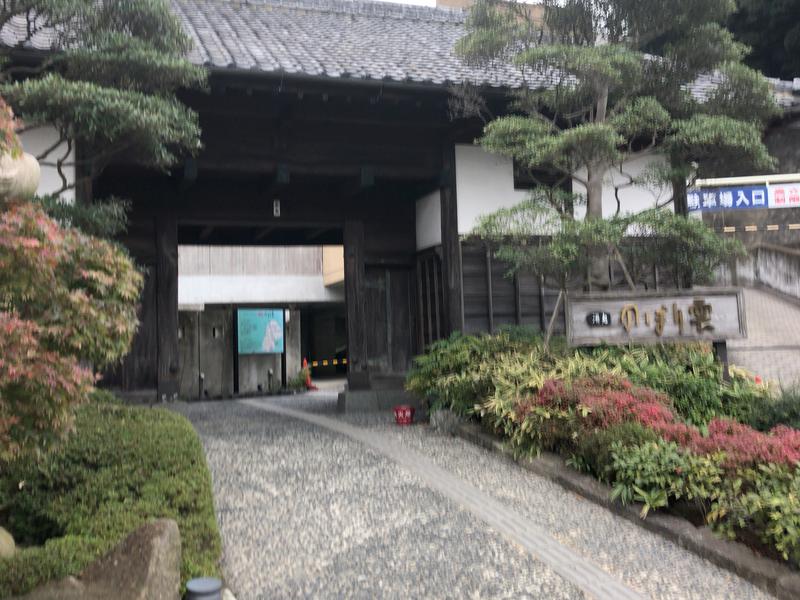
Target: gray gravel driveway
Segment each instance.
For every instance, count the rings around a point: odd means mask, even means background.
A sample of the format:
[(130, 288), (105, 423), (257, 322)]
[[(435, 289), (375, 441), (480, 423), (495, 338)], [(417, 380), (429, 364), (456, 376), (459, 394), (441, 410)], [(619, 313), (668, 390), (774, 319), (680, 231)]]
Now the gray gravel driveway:
[[(515, 525), (546, 531), (555, 546), (643, 597), (684, 599), (768, 598), (765, 594), (739, 578), (496, 455), (422, 425), (400, 428), (391, 423), (391, 414), (335, 415), (335, 396), (319, 393), (243, 402), (210, 402), (173, 405), (193, 422), (202, 439), (214, 481), (215, 503), (224, 546), (223, 569), (229, 586), (240, 600), (255, 598), (588, 598), (568, 571), (552, 568), (553, 560), (540, 560), (528, 548), (485, 524), (480, 506), (459, 502), (404, 461), (392, 460), (392, 454), (324, 426), (264, 409), (274, 406), (296, 409), (358, 427), (354, 431), (407, 451), (477, 494), (491, 504), (514, 516)], [(538, 554), (550, 552), (547, 545)]]

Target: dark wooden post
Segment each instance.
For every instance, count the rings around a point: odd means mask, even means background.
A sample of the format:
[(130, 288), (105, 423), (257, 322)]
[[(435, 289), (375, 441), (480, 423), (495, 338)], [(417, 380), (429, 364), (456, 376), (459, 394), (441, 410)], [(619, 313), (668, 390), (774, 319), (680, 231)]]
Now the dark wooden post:
[(464, 330), (464, 317), (461, 246), (458, 228), (458, 210), (456, 184), (456, 171), (455, 144), (451, 141), (446, 141), (443, 148), (443, 175), (441, 195), (442, 272), (446, 311), (446, 329), (447, 333)]
[(346, 220), (343, 233), (345, 260), (345, 288), (348, 353), (348, 376), (349, 390), (369, 389), (369, 377), (366, 358), (366, 329), (364, 305), (364, 282), (365, 278), (364, 255), (364, 226), (362, 221)]
[(712, 343), (713, 351), (717, 361), (723, 365), (723, 381), (730, 381), (729, 363), (728, 354), (727, 342), (723, 340), (721, 341), (715, 341)]
[(159, 400), (171, 400), (178, 397), (179, 389), (178, 303), (178, 247), (176, 218), (174, 213), (167, 212), (159, 214), (156, 218), (157, 284), (157, 313), (158, 347), (157, 360), (158, 366), (157, 391)]

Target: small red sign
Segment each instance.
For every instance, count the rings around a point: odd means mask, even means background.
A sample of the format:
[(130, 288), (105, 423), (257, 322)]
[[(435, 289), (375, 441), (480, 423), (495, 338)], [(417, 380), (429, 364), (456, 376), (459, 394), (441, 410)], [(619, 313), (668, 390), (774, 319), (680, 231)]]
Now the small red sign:
[(781, 205), (785, 204), (786, 200), (785, 190), (782, 188), (777, 188), (774, 193), (775, 203), (777, 205)]

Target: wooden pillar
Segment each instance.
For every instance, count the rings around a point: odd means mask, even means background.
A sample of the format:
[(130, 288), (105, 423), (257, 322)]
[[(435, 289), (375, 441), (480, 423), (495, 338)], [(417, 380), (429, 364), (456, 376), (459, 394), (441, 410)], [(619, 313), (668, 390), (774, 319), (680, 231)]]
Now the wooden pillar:
[(344, 253), (346, 314), (348, 353), (348, 376), (349, 390), (369, 389), (369, 373), (367, 368), (366, 345), (366, 329), (364, 303), (364, 282), (365, 278), (364, 255), (364, 226), (362, 221), (346, 220), (344, 227), (343, 235), (344, 241)]
[(158, 375), (157, 380), (158, 400), (170, 400), (177, 398), (179, 390), (178, 304), (178, 256), (177, 223), (174, 213), (161, 213), (156, 218), (157, 284), (156, 294), (158, 341), (157, 350)]
[(461, 244), (458, 229), (458, 206), (457, 202), (455, 145), (451, 140), (444, 144), (442, 157), (443, 177), (441, 192), (441, 227), (442, 249), (442, 272), (445, 301), (446, 322), (446, 333), (464, 330), (464, 315)]

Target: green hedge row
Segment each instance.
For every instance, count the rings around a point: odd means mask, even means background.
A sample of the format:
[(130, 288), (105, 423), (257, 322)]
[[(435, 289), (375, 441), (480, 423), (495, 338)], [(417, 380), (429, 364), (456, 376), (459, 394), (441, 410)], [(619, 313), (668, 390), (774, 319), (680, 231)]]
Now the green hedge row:
[(12, 533), (21, 548), (13, 557), (0, 561), (0, 597), (24, 593), (43, 582), (77, 573), (142, 524), (157, 518), (171, 518), (178, 522), (182, 544), (182, 582), (197, 576), (218, 576), (221, 544), (214, 512), (211, 481), (202, 446), (191, 424), (183, 417), (167, 410), (132, 407), (107, 402), (90, 404), (77, 409), (76, 430), (61, 448), (39, 460), (21, 460), (6, 466), (0, 473), (0, 520)]

